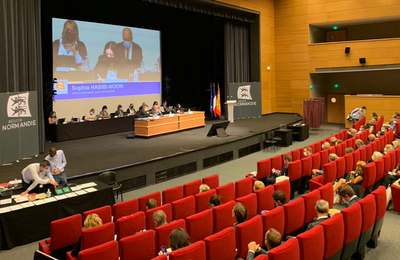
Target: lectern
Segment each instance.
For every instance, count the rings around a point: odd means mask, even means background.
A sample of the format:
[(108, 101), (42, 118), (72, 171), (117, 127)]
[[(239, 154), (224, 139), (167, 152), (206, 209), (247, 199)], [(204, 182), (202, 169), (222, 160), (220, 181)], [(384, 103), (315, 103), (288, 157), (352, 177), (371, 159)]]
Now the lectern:
[(232, 124), (234, 121), (234, 105), (238, 102), (235, 100), (227, 100), (226, 103), (228, 107), (228, 119)]

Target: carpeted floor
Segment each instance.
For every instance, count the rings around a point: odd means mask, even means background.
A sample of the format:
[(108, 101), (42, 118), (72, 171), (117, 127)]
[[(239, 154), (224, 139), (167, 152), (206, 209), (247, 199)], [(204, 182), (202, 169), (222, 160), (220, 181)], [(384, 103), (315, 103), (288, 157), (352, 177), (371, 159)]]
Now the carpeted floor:
[[(153, 137), (148, 139), (144, 138), (126, 139), (129, 132), (113, 134), (64, 142), (58, 143), (47, 143), (46, 150), (53, 146), (64, 151), (68, 164), (66, 168), (67, 177), (74, 176), (94, 172), (100, 172), (105, 170), (164, 157), (189, 151), (222, 144), (230, 142), (272, 129), (279, 127), (280, 124), (289, 124), (302, 118), (298, 114), (283, 114), (277, 113), (267, 115), (257, 118), (238, 120), (228, 126), (227, 131), (228, 137), (223, 138), (211, 137), (206, 136), (212, 124), (223, 120), (207, 121), (205, 127), (159, 136)], [(29, 164), (35, 162), (39, 162), (45, 158), (46, 154), (42, 154), (35, 158), (25, 160), (5, 166), (0, 166), (0, 182), (7, 182), (12, 179), (19, 178), (21, 170)]]

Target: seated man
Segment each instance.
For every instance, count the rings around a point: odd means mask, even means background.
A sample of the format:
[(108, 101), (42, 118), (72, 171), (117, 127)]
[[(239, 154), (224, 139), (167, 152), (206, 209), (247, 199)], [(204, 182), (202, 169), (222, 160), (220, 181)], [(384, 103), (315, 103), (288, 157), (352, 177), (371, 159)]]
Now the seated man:
[(215, 194), (211, 196), (209, 200), (210, 208), (212, 209), (214, 207), (221, 205), (221, 197), (222, 196), (218, 195)]
[(284, 192), (280, 190), (275, 191), (272, 195), (272, 197), (276, 205), (277, 206), (281, 206), (287, 203), (287, 201), (286, 196)]
[[(324, 174), (323, 170), (315, 169), (313, 169), (312, 172), (311, 178), (315, 178), (313, 177), (319, 176)], [(332, 162), (338, 159), (339, 158), (336, 154), (332, 153), (330, 153), (328, 158), (328, 162)]]
[(50, 171), (53, 176), (54, 180), (58, 183), (56, 184), (66, 186), (67, 184), (67, 178), (64, 169), (67, 163), (64, 153), (62, 150), (56, 150), (56, 148), (52, 146), (49, 150), (49, 154), (45, 157), (45, 160), (49, 161), (50, 165)]
[(308, 224), (306, 231), (307, 231), (318, 225), (329, 218), (329, 204), (327, 201), (323, 200), (318, 200), (316, 203), (316, 207), (315, 207), (317, 214), (318, 217), (313, 219), (315, 220)]
[(349, 154), (355, 151), (354, 150), (352, 147), (347, 147), (345, 150), (345, 155)]
[(29, 192), (38, 193), (46, 192), (48, 189), (53, 190), (57, 187), (57, 183), (55, 182), (53, 177), (49, 170), (50, 166), (49, 161), (45, 160), (39, 163), (34, 163), (30, 164), (22, 170), (21, 175), (22, 173), (22, 187), (26, 190), (20, 194), (25, 197)]
[(310, 157), (311, 156), (313, 151), (312, 152), (312, 148), (308, 146), (309, 147), (305, 147), (303, 151), (304, 157)]
[(361, 198), (357, 197), (357, 196), (351, 186), (347, 185), (344, 185), (339, 188), (338, 193), (343, 202), (347, 204), (346, 208), (347, 207), (349, 207), (355, 203), (361, 200)]
[(337, 138), (335, 137), (331, 137), (330, 139), (330, 143), (333, 147), (334, 146), (337, 144)]
[(146, 205), (146, 209), (148, 210), (153, 209), (157, 207), (157, 201), (155, 199), (151, 198), (148, 200), (147, 199)]
[(153, 213), (153, 220), (155, 227), (155, 228), (168, 224), (166, 220), (166, 215), (164, 211), (162, 210), (157, 210), (157, 211)]
[(282, 236), (281, 235), (276, 229), (272, 228), (267, 231), (265, 235), (265, 239), (264, 243), (267, 250), (266, 250), (262, 248), (254, 241), (250, 242), (248, 245), (248, 250), (249, 250), (247, 255), (246, 260), (252, 260), (260, 255), (268, 255), (268, 251), (280, 245), (281, 245), (282, 240)]
[(276, 178), (280, 176), (287, 176), (288, 174), (289, 163), (292, 162), (292, 158), (291, 155), (287, 154), (284, 157), (284, 162), (285, 166), (279, 171), (274, 168), (271, 169), (272, 174), (270, 178), (266, 178), (266, 184), (267, 186), (276, 183)]
[(327, 150), (331, 148), (331, 144), (328, 142), (324, 142), (324, 144), (322, 146), (322, 150)]
[(234, 207), (232, 213), (232, 217), (235, 219), (234, 228), (239, 224), (244, 222), (245, 221), (246, 221), (248, 215), (248, 211), (247, 209), (242, 203), (238, 202), (237, 202)]
[(150, 117), (149, 108), (147, 105), (143, 105), (142, 109), (138, 112), (138, 115), (137, 113), (138, 118), (145, 118)]

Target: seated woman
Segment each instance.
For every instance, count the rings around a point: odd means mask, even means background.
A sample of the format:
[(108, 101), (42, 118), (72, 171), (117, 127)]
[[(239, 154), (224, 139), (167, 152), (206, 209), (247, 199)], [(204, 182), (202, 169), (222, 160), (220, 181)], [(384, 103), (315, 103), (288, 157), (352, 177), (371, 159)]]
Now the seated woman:
[(57, 124), (57, 116), (55, 111), (52, 111), (49, 116), (48, 121), (49, 124)]
[(166, 249), (166, 252), (161, 251), (160, 250), (159, 255), (163, 255), (163, 254), (167, 255), (173, 251), (186, 247), (190, 245), (191, 245), (190, 238), (188, 234), (185, 230), (181, 228), (177, 228), (172, 231), (170, 235), (170, 248)]
[(235, 219), (234, 228), (239, 224), (244, 222), (247, 220), (248, 212), (247, 208), (241, 203), (239, 202), (237, 202), (234, 207), (232, 213), (233, 218)]
[(366, 165), (367, 164), (363, 161), (358, 161), (356, 165), (356, 167), (355, 171), (352, 171), (348, 174), (347, 175), (346, 179), (340, 179), (334, 186), (334, 194), (341, 186), (345, 185), (348, 185), (352, 187), (355, 193), (358, 197), (362, 198), (364, 194), (362, 184), (364, 176), (364, 169)]
[(116, 42), (112, 41), (110, 41), (106, 43), (106, 44), (103, 51), (103, 55), (99, 55), (97, 63), (94, 69), (95, 72), (97, 77), (98, 77), (97, 80), (104, 82), (108, 79), (117, 79), (117, 71), (115, 67), (115, 56), (114, 51), (115, 53)]
[[(88, 229), (97, 227), (102, 225), (103, 224), (101, 218), (96, 214), (89, 214), (84, 222), (84, 229)], [(79, 253), (81, 250), (81, 239), (80, 237), (77, 243), (71, 253), (72, 256), (76, 258), (77, 258)]]
[(385, 147), (383, 152), (385, 155), (390, 153), (391, 152), (395, 150), (395, 149), (392, 144), (387, 144)]
[(117, 108), (117, 110), (115, 112), (115, 116), (122, 117), (123, 116), (123, 112), (122, 105), (118, 105)]
[(107, 107), (105, 104), (102, 108), (102, 109), (99, 115), (100, 118), (108, 118), (110, 117), (107, 111)]
[(135, 110), (133, 102), (132, 104), (131, 102), (126, 112), (129, 114), (127, 115), (135, 115), (136, 114), (136, 110)]
[(210, 187), (206, 184), (201, 184), (199, 187), (199, 193), (201, 193), (206, 192), (210, 190)]
[(218, 195), (215, 194), (211, 196), (209, 200), (210, 208), (212, 209), (214, 207), (221, 205), (221, 202), (222, 200), (220, 195)]
[(96, 120), (95, 110), (92, 108), (89, 112), (87, 115), (86, 113), (85, 120), (91, 121)]

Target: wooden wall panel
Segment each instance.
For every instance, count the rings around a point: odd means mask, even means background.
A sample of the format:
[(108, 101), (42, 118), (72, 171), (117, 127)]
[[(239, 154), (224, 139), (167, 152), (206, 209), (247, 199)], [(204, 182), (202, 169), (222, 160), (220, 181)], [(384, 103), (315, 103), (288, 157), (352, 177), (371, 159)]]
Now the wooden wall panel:
[[(260, 42), (261, 64), (261, 72), (262, 106), (262, 115), (276, 111), (275, 104), (275, 70), (276, 72), (275, 63), (275, 35), (274, 0), (217, 0), (220, 2), (260, 12)], [(271, 66), (271, 70), (267, 71), (267, 66)]]

